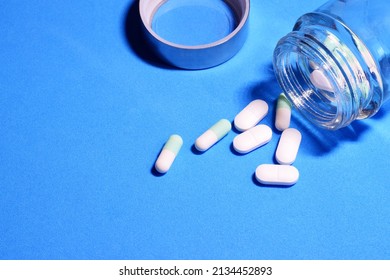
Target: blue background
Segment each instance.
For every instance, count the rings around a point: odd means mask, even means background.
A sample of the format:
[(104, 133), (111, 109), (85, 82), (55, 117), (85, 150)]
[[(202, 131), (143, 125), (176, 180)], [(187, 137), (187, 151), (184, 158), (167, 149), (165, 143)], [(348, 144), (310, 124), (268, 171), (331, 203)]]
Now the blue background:
[[(232, 119), (251, 99), (262, 98), (270, 104), (270, 114), (261, 122), (273, 126), (275, 109), (274, 102), (280, 92), (272, 70), (272, 53), (277, 41), (289, 31), (299, 16), (318, 7), (324, 1), (251, 1), (249, 36), (242, 50), (230, 61), (212, 69), (193, 71), (175, 69), (160, 62), (148, 51), (140, 35), (137, 1), (23, 1), (1, 1), (0, 11), (0, 258), (5, 259), (390, 259), (390, 190), (389, 175), (390, 143), (390, 101), (372, 119), (355, 122), (349, 127), (333, 132), (313, 128), (295, 112), (291, 126), (301, 130), (303, 139), (295, 165), (300, 171), (301, 176), (297, 184), (288, 188), (263, 186), (256, 183), (253, 174), (258, 164), (274, 162), (274, 154), (280, 135), (275, 129), (272, 141), (262, 148), (242, 157), (232, 152), (231, 143), (237, 132), (233, 131), (205, 154), (195, 153), (192, 146), (197, 137), (221, 118)], [(185, 141), (182, 150), (166, 176), (158, 176), (152, 169), (159, 151), (172, 133), (179, 133)]]

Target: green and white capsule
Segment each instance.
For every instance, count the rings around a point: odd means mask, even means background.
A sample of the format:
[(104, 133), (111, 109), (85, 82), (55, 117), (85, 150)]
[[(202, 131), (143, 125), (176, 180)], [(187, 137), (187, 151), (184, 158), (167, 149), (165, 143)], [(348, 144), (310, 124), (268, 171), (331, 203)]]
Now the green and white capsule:
[(275, 126), (279, 131), (283, 131), (289, 127), (290, 126), (291, 116), (291, 109), (292, 111), (291, 104), (283, 92), (279, 97), (277, 101), (276, 113), (275, 122)]
[(155, 163), (155, 169), (160, 173), (166, 173), (170, 168), (181, 148), (183, 143), (181, 136), (175, 134), (170, 136), (168, 140), (165, 144), (158, 157)]
[(196, 149), (202, 152), (206, 151), (207, 150), (225, 136), (226, 136), (231, 129), (231, 122), (226, 119), (222, 119), (219, 121), (210, 128), (199, 137), (196, 139), (195, 144)]

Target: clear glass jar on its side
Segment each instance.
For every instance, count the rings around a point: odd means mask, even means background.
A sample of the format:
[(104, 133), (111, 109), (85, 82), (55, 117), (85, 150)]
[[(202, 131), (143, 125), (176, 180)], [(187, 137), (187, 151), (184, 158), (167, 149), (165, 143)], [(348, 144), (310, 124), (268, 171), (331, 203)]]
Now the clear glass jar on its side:
[(375, 114), (385, 100), (389, 99), (390, 69), (390, 1), (360, 0), (334, 0), (328, 2), (315, 11), (304, 15), (298, 19), (292, 31), (280, 40), (275, 48), (273, 61), (275, 73), (279, 83), (290, 100), (300, 112), (312, 122), (321, 127), (334, 130), (349, 125), (352, 121), (369, 117)]

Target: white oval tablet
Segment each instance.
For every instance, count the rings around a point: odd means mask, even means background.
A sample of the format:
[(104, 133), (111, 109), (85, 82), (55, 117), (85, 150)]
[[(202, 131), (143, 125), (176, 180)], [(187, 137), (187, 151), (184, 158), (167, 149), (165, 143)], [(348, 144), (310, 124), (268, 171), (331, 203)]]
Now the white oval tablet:
[(265, 116), (268, 112), (268, 105), (265, 101), (258, 99), (256, 99), (248, 104), (240, 113), (238, 113), (234, 119), (234, 125), (236, 129), (240, 131), (244, 131), (249, 129), (253, 127), (261, 121)]
[(263, 184), (274, 185), (293, 185), (298, 181), (299, 177), (299, 173), (298, 169), (293, 166), (289, 165), (264, 164), (263, 164), (257, 167), (255, 174), (257, 181)]
[(266, 125), (261, 124), (254, 127), (236, 136), (233, 141), (233, 146), (235, 150), (239, 153), (248, 153), (265, 144), (269, 142), (272, 138), (272, 132), (271, 128)]
[(325, 90), (333, 93), (334, 89), (329, 80), (321, 70), (315, 69), (310, 75), (310, 80), (314, 86), (322, 90)]
[(285, 129), (281, 135), (276, 152), (275, 156), (278, 163), (283, 164), (289, 165), (293, 163), (295, 161), (299, 148), (302, 137), (300, 132), (297, 129), (293, 128), (287, 128), (289, 129)]

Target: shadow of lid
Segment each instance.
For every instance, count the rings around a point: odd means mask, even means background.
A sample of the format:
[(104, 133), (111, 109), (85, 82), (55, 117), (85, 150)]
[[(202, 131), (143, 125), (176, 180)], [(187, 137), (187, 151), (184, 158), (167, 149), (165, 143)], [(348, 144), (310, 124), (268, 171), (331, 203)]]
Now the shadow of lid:
[(144, 28), (139, 12), (139, 1), (132, 1), (126, 12), (123, 22), (123, 32), (127, 42), (132, 51), (141, 59), (149, 64), (160, 68), (173, 70), (178, 68), (176, 68), (167, 64), (158, 57), (148, 43), (144, 35)]

